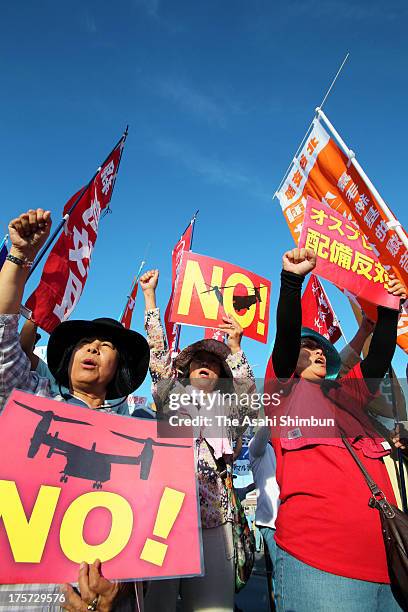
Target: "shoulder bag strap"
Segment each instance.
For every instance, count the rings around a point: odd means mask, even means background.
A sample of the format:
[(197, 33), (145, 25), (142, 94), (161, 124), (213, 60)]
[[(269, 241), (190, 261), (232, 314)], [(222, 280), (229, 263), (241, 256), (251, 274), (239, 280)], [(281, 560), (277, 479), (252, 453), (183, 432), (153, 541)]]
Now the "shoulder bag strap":
[(395, 514), (393, 507), (387, 500), (383, 492), (371, 477), (366, 469), (360, 460), (349, 442), (342, 433), (342, 438), (343, 442), (353, 458), (363, 475), (366, 482), (372, 493), (372, 496), (368, 503), (372, 507), (376, 507), (388, 518), (393, 518)]

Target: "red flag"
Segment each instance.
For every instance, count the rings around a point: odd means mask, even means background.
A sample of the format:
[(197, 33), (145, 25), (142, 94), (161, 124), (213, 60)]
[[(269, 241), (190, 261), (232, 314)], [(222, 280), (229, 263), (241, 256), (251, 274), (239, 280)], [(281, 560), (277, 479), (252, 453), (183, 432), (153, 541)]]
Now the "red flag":
[(175, 354), (177, 347), (177, 332), (179, 325), (170, 321), (170, 315), (176, 283), (181, 263), (183, 252), (190, 250), (191, 246), (193, 225), (195, 220), (194, 218), (172, 251), (172, 290), (168, 304), (166, 309), (164, 318), (167, 338), (171, 355)]
[(26, 305), (32, 312), (32, 319), (40, 327), (49, 333), (61, 322), (68, 319), (79, 300), (86, 281), (93, 249), (96, 241), (100, 216), (102, 211), (106, 209), (110, 201), (113, 187), (118, 169), (125, 140), (125, 135), (112, 152), (95, 177), (85, 190), (81, 189), (69, 200), (65, 206), (63, 214), (66, 215), (82, 191), (84, 192), (68, 219), (45, 264), (39, 285), (28, 300)]
[(213, 339), (218, 341), (225, 342), (226, 334), (219, 329), (206, 327), (205, 330), (204, 338), (207, 339)]
[(130, 330), (135, 301), (138, 289), (138, 284), (139, 283), (135, 282), (132, 290), (130, 295), (128, 296), (128, 300), (120, 321), (124, 327)]
[(338, 320), (331, 306), (323, 288), (319, 280), (315, 275), (311, 275), (302, 297), (302, 325), (315, 330), (329, 340), (334, 344), (341, 336), (341, 331)]

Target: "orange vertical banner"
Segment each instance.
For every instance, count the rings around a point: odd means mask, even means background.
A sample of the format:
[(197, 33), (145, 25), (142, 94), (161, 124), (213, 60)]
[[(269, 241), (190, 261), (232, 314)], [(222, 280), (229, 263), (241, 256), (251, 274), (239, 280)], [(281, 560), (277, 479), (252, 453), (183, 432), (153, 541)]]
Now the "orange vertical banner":
[[(328, 206), (338, 213), (357, 224), (381, 263), (388, 270), (390, 265), (394, 271), (408, 287), (408, 253), (395, 230), (387, 226), (385, 215), (371, 191), (350, 161), (316, 117), (311, 131), (298, 155), (295, 157), (293, 165), (277, 194), (284, 215), (294, 240), (298, 244), (302, 228), (307, 198), (309, 196)], [(398, 344), (404, 351), (408, 353), (408, 308), (404, 308), (399, 327)]]

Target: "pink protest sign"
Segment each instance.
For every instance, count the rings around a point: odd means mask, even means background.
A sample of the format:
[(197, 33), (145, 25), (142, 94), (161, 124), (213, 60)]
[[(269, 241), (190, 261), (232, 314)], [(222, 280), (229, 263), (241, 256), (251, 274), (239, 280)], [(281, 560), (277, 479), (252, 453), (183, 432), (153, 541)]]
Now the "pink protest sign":
[(358, 298), (374, 304), (378, 304), (395, 309), (399, 309), (399, 298), (387, 292), (389, 276), (387, 270), (383, 267), (373, 249), (359, 229), (354, 223), (326, 205), (308, 196), (301, 236), (299, 242), (299, 247), (311, 248), (317, 254), (317, 262), (314, 273), (332, 282), (341, 289), (347, 290)]
[(156, 421), (117, 416), (67, 404), (14, 390), (0, 418), (0, 583), (59, 583), (77, 580), (79, 562), (92, 562), (97, 558), (102, 559), (104, 575), (109, 579), (141, 579), (202, 574), (201, 549), (193, 447), (191, 438), (158, 438)]

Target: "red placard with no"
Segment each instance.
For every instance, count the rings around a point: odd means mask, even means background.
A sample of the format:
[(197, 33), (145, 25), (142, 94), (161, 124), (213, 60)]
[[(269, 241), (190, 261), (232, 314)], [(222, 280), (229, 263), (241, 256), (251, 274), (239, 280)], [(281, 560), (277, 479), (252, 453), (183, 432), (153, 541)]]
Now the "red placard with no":
[(271, 285), (270, 281), (256, 274), (232, 264), (191, 252), (184, 252), (173, 301), (170, 319), (176, 323), (194, 325), (213, 328), (223, 323), (222, 318), (225, 313), (233, 315), (241, 325), (245, 335), (266, 344), (268, 334)]

